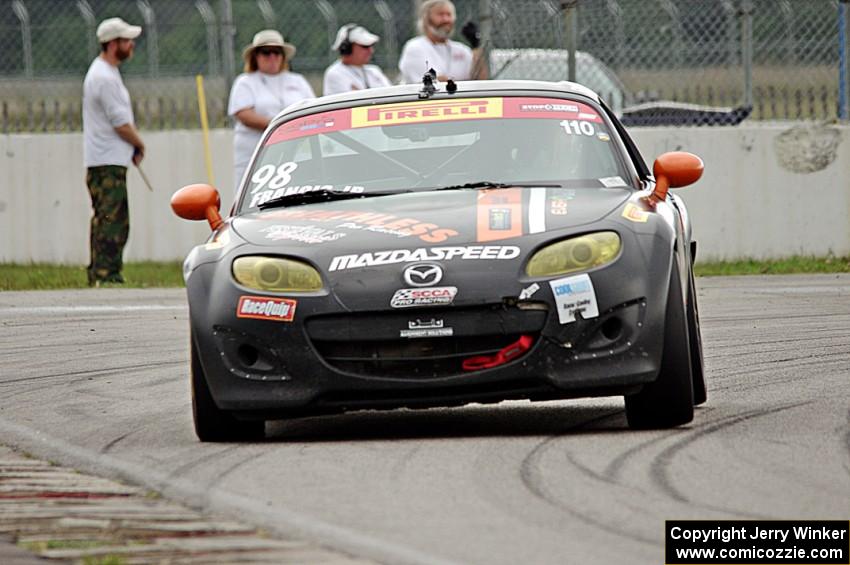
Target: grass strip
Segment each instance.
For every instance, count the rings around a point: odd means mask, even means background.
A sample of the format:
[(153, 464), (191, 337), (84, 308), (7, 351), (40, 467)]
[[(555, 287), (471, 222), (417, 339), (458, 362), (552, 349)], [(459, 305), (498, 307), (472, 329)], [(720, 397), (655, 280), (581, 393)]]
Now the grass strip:
[[(86, 270), (86, 266), (73, 266), (36, 263), (34, 264), (0, 264), (0, 291), (11, 290), (44, 290), (88, 288)], [(183, 287), (181, 262), (134, 262), (125, 264), (122, 274), (125, 280), (124, 284), (105, 285), (114, 288)]]
[(837, 257), (833, 256), (817, 257), (794, 256), (789, 258), (770, 260), (755, 260), (751, 259), (723, 262), (712, 262), (698, 263), (694, 266), (695, 276), (753, 275), (778, 274), (844, 273), (850, 272), (850, 257)]

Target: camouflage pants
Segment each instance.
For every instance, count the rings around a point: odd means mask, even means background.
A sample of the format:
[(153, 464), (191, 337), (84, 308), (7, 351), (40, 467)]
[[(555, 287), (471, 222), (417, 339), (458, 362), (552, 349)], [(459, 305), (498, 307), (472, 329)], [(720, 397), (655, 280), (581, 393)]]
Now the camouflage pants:
[(86, 180), (94, 212), (90, 224), (90, 263), (88, 267), (88, 279), (90, 285), (100, 282), (124, 282), (120, 274), (123, 264), (122, 254), (129, 232), (129, 216), (126, 181), (127, 167), (109, 165), (88, 168)]

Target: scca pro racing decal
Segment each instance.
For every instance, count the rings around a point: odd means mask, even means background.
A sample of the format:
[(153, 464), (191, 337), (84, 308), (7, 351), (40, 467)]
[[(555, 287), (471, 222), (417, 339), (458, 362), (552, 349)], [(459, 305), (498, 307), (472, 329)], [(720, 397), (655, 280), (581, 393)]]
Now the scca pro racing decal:
[(457, 287), (433, 287), (429, 288), (420, 288), (400, 289), (395, 292), (389, 305), (393, 308), (400, 308), (435, 305), (448, 305), (452, 303), (457, 293)]
[(296, 300), (282, 298), (278, 299), (265, 297), (249, 296), (241, 296), (237, 308), (237, 317), (287, 322), (293, 321), (297, 302)]
[(331, 272), (341, 270), (401, 263), (460, 259), (465, 260), (507, 260), (517, 258), (520, 253), (520, 248), (516, 246), (454, 246), (450, 247), (438, 247), (381, 251), (368, 253), (347, 255), (334, 257), (331, 261), (329, 268)]

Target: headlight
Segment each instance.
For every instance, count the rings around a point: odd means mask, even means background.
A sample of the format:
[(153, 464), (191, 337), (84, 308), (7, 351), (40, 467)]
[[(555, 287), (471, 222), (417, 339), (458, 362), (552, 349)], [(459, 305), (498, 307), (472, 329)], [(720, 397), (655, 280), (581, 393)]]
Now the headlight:
[(244, 286), (263, 291), (284, 292), (292, 292), (317, 291), (322, 289), (322, 280), (320, 275), (312, 266), (295, 260), (260, 256), (246, 256), (237, 258), (233, 263), (233, 275), (236, 281)]
[(558, 242), (545, 247), (535, 253), (526, 266), (526, 275), (533, 277), (547, 277), (585, 270), (607, 264), (616, 258), (622, 246), (618, 234), (610, 231), (589, 234)]

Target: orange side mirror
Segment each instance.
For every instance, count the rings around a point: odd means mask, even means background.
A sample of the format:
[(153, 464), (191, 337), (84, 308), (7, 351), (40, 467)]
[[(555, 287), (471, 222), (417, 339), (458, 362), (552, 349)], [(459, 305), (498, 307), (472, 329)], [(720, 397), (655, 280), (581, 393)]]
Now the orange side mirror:
[(220, 196), (215, 188), (206, 184), (194, 184), (185, 186), (174, 193), (171, 199), (171, 206), (176, 215), (186, 220), (207, 220), (214, 231), (223, 223), (220, 213)]
[(697, 156), (687, 152), (669, 152), (661, 155), (654, 162), (653, 171), (656, 181), (656, 186), (652, 196), (658, 200), (665, 200), (669, 188), (675, 188), (687, 186), (695, 182), (702, 176), (704, 169), (704, 162)]

